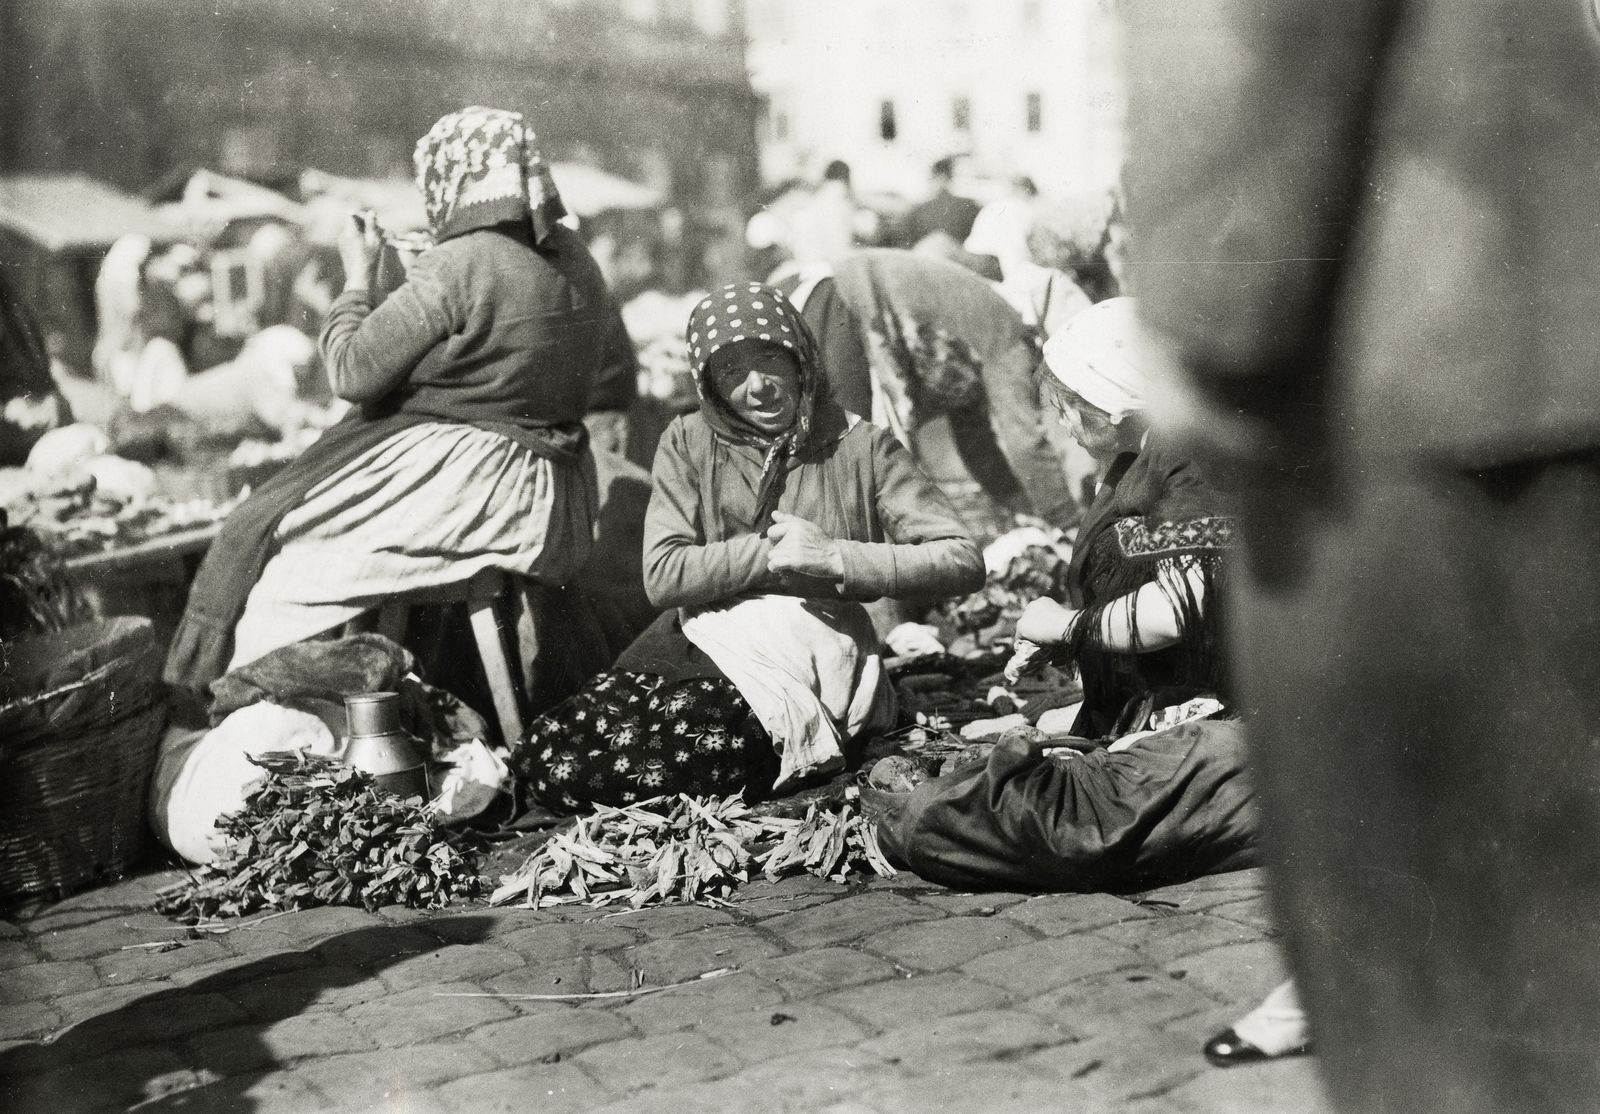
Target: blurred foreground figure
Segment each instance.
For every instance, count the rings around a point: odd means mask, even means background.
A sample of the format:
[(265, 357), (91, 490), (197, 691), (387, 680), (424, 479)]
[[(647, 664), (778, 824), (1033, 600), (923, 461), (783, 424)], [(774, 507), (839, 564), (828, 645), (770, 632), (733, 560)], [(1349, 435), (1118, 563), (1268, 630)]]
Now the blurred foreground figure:
[(1587, 1), (1487, 0), (1472, 4), (1212, 0), (1180, 5), (1135, 1), (1124, 6), (1130, 55), (1130, 197), (1136, 273), (1147, 321), (1173, 341), (1191, 398), (1179, 417), (1244, 497), (1246, 550), (1234, 607), (1237, 679), (1252, 725), (1279, 911), (1331, 1094), (1340, 1109), (1467, 1113), (1593, 1109), (1600, 1093), (1600, 684), (1600, 232), (1600, 39)]

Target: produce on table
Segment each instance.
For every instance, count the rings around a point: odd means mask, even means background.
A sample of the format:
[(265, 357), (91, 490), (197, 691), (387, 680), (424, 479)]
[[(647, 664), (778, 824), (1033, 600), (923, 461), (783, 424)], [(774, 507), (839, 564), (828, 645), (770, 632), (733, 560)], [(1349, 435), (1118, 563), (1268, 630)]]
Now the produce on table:
[(34, 530), (50, 553), (65, 558), (130, 546), (165, 535), (221, 521), (248, 492), (221, 504), (204, 499), (175, 502), (156, 496), (144, 498), (115, 494), (100, 487), (93, 475), (80, 467), (53, 476), (42, 477), (12, 469), (21, 479), (0, 486), (0, 503), (13, 524)]
[(370, 910), (389, 905), (431, 908), (479, 895), (478, 856), (470, 836), (445, 831), (440, 818), (418, 798), (401, 799), (378, 788), (371, 776), (327, 757), (291, 752), (263, 754), (250, 759), (268, 771), (263, 783), (238, 813), (219, 819), (217, 829), (231, 841), (223, 858), (194, 872), (187, 881), (158, 893), (157, 911), (193, 921), (246, 915), (259, 910), (301, 910), (323, 905), (358, 905)]

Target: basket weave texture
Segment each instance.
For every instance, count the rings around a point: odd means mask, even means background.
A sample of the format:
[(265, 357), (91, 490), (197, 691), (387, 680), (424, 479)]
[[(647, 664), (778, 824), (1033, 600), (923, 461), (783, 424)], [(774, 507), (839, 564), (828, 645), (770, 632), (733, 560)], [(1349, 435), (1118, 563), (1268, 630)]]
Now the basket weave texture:
[(119, 616), (16, 642), (0, 649), (5, 659), (0, 674), (0, 898), (47, 893), (58, 897), (116, 877), (137, 860), (145, 847), (148, 788), (166, 715), (165, 692), (160, 680), (161, 660), (150, 619)]

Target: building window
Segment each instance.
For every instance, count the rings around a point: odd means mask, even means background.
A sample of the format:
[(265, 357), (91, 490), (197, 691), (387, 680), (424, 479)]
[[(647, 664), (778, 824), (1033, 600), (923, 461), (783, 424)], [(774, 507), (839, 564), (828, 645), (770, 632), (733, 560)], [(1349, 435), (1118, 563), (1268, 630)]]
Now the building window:
[(1026, 99), (1027, 131), (1031, 133), (1039, 133), (1042, 129), (1042, 102), (1040, 93), (1028, 93)]
[(893, 142), (897, 136), (897, 125), (894, 101), (890, 100), (885, 100), (880, 103), (879, 122), (879, 130), (880, 138), (886, 142)]
[(959, 96), (952, 100), (952, 123), (955, 130), (963, 132), (970, 132), (971, 122), (971, 109), (969, 97)]
[(1036, 33), (1042, 31), (1043, 25), (1041, 3), (1037, 0), (1024, 0), (1021, 9), (1021, 20), (1022, 28), (1025, 33)]
[(788, 113), (781, 111), (777, 111), (771, 116), (772, 139), (777, 142), (785, 142), (789, 137), (790, 124)]

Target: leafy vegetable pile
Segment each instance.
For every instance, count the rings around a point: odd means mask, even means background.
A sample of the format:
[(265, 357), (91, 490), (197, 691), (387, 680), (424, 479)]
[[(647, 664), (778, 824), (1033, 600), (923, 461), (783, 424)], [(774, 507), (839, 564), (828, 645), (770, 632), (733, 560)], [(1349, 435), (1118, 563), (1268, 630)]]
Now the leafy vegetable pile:
[(896, 873), (878, 849), (870, 826), (847, 802), (837, 813), (812, 806), (802, 820), (755, 815), (739, 796), (699, 799), (680, 794), (677, 798), (659, 797), (622, 808), (602, 806), (567, 832), (555, 834), (494, 892), (490, 902), (500, 905), (521, 898), (533, 909), (582, 901), (597, 906), (624, 901), (636, 908), (652, 903), (724, 902), (738, 883), (749, 881), (752, 865), (760, 865), (768, 879), (803, 870), (841, 882), (863, 867), (887, 877)]
[(251, 760), (268, 770), (263, 786), (248, 798), (242, 811), (218, 820), (218, 830), (230, 840), (227, 856), (201, 868), (183, 882), (158, 894), (157, 911), (194, 920), (246, 915), (261, 909), (300, 910), (322, 905), (360, 905), (370, 910), (391, 904), (430, 908), (479, 894), (476, 852), (456, 846), (464, 837), (444, 831), (438, 819), (416, 798), (401, 799), (377, 787), (371, 776), (331, 759), (298, 753), (265, 754)]
[(1014, 636), (1016, 622), (1027, 605), (1041, 596), (1064, 600), (1068, 562), (1052, 549), (1036, 545), (1030, 546), (1010, 561), (1003, 572), (990, 572), (983, 588), (959, 600), (944, 604), (935, 613), (942, 635), (951, 643), (965, 635), (973, 637), (976, 647), (988, 648), (997, 642), (1009, 642)]

